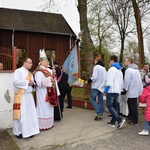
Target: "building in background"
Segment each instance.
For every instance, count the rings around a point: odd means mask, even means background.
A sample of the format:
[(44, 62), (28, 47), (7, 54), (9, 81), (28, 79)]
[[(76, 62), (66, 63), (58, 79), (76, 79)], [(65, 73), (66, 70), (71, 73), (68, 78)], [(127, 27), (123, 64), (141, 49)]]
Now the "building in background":
[[(19, 67), (20, 66), (22, 62), (22, 58), (26, 56), (31, 57), (33, 61), (33, 65), (32, 69), (34, 70), (36, 67), (39, 61), (39, 50), (43, 48), (44, 48), (46, 52), (48, 57), (50, 58), (52, 54), (55, 54), (56, 58), (55, 58), (57, 62), (61, 65), (66, 58), (71, 48), (71, 47), (76, 39), (76, 35), (66, 21), (64, 17), (60, 14), (49, 13), (32, 11), (12, 9), (0, 8), (0, 51), (4, 53), (11, 53), (13, 45), (17, 47), (17, 67)], [(6, 69), (7, 70), (11, 70), (11, 62), (8, 58), (1, 55), (0, 56), (0, 60), (2, 60)], [(9, 66), (8, 64), (9, 61)]]

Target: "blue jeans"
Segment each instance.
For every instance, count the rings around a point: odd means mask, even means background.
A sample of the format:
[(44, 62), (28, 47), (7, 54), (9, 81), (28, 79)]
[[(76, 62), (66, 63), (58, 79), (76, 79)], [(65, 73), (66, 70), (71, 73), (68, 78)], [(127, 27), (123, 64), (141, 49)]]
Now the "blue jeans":
[[(99, 115), (103, 115), (104, 110), (104, 106), (103, 95), (98, 89), (91, 89), (91, 93), (90, 100), (92, 104), (95, 109), (97, 114)], [(96, 102), (96, 98), (98, 95), (98, 103)]]
[(149, 131), (149, 127), (150, 127), (148, 122), (145, 120), (144, 123), (144, 129), (145, 131)]
[(106, 96), (107, 107), (112, 116), (112, 118), (110, 122), (111, 124), (115, 124), (116, 120), (118, 123), (118, 125), (121, 121), (122, 123), (122, 118), (119, 116), (118, 111), (119, 107), (118, 103), (119, 95), (118, 93), (107, 93)]

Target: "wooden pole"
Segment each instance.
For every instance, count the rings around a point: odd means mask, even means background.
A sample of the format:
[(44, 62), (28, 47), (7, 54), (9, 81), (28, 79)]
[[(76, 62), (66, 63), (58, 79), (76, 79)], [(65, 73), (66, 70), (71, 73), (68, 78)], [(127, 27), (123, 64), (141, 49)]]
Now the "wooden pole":
[(138, 5), (137, 10), (138, 8), (138, 14), (137, 12), (138, 17), (137, 15), (138, 21), (138, 44), (139, 58), (139, 66), (141, 69), (142, 65), (142, 56), (141, 45), (141, 41), (140, 37), (141, 33), (140, 30), (141, 32), (140, 27), (141, 23), (140, 18), (140, 10)]
[(16, 70), (17, 58), (17, 47), (13, 47), (12, 50), (12, 69), (13, 71)]

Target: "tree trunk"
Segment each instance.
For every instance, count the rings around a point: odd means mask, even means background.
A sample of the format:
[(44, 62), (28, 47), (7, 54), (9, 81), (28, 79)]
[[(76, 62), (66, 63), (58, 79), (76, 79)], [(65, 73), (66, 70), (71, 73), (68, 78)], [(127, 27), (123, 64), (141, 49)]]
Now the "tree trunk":
[[(88, 27), (87, 14), (87, 0), (78, 0), (78, 9), (80, 20), (80, 29), (83, 30), (84, 30), (82, 37), (83, 47), (83, 51), (85, 51), (85, 57), (89, 60), (93, 60), (93, 47), (94, 49), (92, 38), (91, 40), (90, 32)], [(85, 61), (86, 77), (89, 78), (91, 76), (93, 68), (93, 64), (89, 61)]]
[(140, 10), (138, 4), (137, 5), (136, 0), (132, 0), (133, 8), (134, 10), (136, 23), (138, 36), (138, 42), (139, 56), (139, 65), (140, 69), (145, 62), (144, 51), (143, 36), (141, 24)]
[[(119, 61), (122, 65), (123, 62), (123, 58), (124, 46), (125, 38), (121, 38), (121, 48)], [(125, 37), (124, 35), (123, 37)]]

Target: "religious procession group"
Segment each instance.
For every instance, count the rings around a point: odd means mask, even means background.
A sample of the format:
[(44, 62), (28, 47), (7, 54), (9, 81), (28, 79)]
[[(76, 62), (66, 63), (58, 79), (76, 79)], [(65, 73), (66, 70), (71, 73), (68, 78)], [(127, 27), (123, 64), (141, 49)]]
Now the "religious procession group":
[(107, 72), (100, 57), (101, 56), (96, 57), (95, 62), (95, 64), (91, 78), (86, 81), (86, 84), (91, 83), (91, 93), (90, 100), (97, 113), (95, 120), (100, 120), (103, 118), (104, 106), (103, 96), (106, 96), (106, 104), (107, 108), (111, 115), (110, 114), (111, 120), (107, 124), (107, 125), (112, 127), (116, 127), (116, 122), (117, 124), (117, 129), (123, 128), (122, 127), (126, 121), (130, 124), (133, 125), (138, 125), (138, 109), (139, 105), (145, 109), (144, 116), (145, 119), (143, 132), (142, 131), (137, 134), (142, 135), (149, 135), (150, 117), (150, 77), (149, 66), (148, 64), (144, 64), (143, 69), (139, 70), (137, 65), (134, 63), (132, 58), (130, 57), (125, 58), (125, 61), (123, 65), (119, 64), (118, 62), (118, 58), (116, 55), (112, 55), (109, 59), (108, 63), (110, 68), (109, 68)]
[[(71, 97), (71, 88), (68, 83), (68, 75), (59, 67), (56, 62), (53, 68), (50, 68), (48, 59), (44, 50), (40, 50), (40, 62), (33, 74), (29, 71), (32, 66), (32, 59), (27, 57), (23, 61), (23, 66), (15, 70), (13, 80), (14, 93), (13, 116), (13, 133), (18, 139), (25, 138), (31, 138), (35, 135), (40, 133), (40, 130), (48, 130), (54, 126), (54, 120), (60, 120), (63, 116), (64, 98), (67, 93), (68, 99), (68, 108), (72, 108)], [(33, 90), (35, 90), (34, 95)]]
[[(14, 74), (13, 84), (15, 93), (14, 99), (13, 112), (13, 133), (18, 139), (24, 138), (28, 138), (32, 137), (36, 134), (40, 134), (40, 130), (46, 130), (52, 128), (54, 125), (54, 120), (60, 120), (63, 114), (62, 114), (64, 106), (64, 98), (67, 92), (67, 91), (71, 92), (71, 87), (65, 88), (67, 83), (68, 77), (62, 69), (56, 63), (55, 68), (49, 68), (49, 63), (44, 50), (40, 50), (40, 61), (39, 65), (32, 75), (29, 71), (32, 66), (32, 61), (30, 58), (26, 58), (23, 62), (23, 66), (15, 71)], [(109, 126), (116, 127), (120, 130), (126, 121), (133, 125), (138, 125), (138, 106), (139, 102), (145, 105), (145, 118), (144, 127), (143, 131), (139, 132), (139, 135), (149, 135), (150, 111), (150, 78), (149, 67), (146, 63), (141, 71), (139, 70), (137, 65), (133, 63), (133, 59), (130, 57), (125, 58), (124, 68), (118, 62), (118, 58), (116, 55), (112, 55), (109, 59), (108, 63), (110, 67), (108, 71), (106, 71), (105, 67), (100, 57), (101, 56), (96, 57), (92, 75), (90, 79), (86, 80), (85, 84), (91, 83), (91, 93), (90, 100), (92, 104), (96, 111), (95, 121), (103, 119), (104, 105), (103, 96), (107, 96), (106, 97), (107, 108), (111, 115), (111, 120), (106, 124)], [(34, 87), (36, 90), (34, 99), (32, 92)], [(72, 104), (68, 102), (68, 108), (72, 108)], [(121, 114), (127, 117), (125, 118), (119, 115)], [(58, 76), (55, 79), (55, 73)]]

